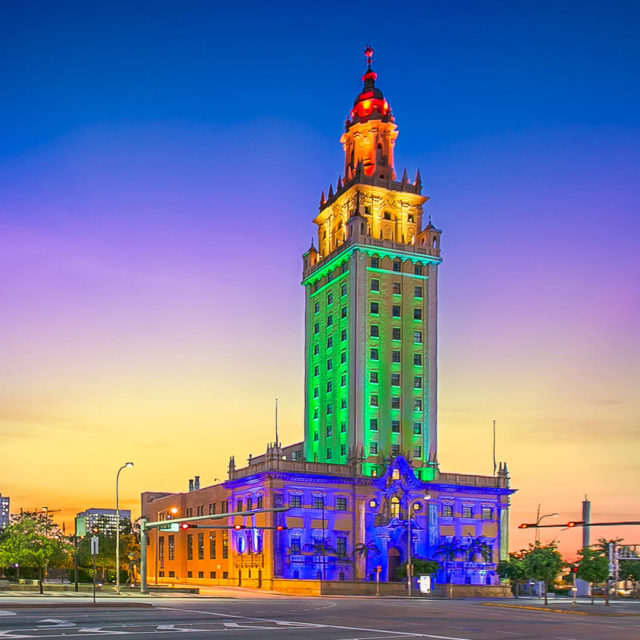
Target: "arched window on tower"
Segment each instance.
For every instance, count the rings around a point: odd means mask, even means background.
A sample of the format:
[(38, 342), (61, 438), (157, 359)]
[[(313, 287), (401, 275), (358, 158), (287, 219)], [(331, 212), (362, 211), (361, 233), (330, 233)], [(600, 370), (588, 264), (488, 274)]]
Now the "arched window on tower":
[(391, 499), (390, 505), (391, 515), (392, 518), (400, 518), (400, 502), (399, 498), (394, 496)]

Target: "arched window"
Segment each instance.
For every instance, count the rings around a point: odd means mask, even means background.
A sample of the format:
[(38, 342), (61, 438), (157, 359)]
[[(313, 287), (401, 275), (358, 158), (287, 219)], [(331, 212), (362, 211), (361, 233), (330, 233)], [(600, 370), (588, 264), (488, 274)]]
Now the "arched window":
[(384, 219), (387, 220), (391, 220), (391, 214), (389, 212), (385, 212), (384, 215)]
[(392, 480), (399, 480), (400, 478), (400, 470), (397, 468), (395, 468), (392, 473)]
[(437, 248), (437, 239), (435, 236), (433, 239), (432, 246), (433, 248)]
[(398, 498), (394, 496), (391, 500), (391, 517), (394, 518), (400, 518), (400, 502)]

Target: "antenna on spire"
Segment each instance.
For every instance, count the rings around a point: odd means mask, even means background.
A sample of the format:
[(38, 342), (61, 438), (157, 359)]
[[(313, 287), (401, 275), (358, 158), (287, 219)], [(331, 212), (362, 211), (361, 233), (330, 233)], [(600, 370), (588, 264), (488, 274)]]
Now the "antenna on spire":
[(365, 49), (364, 51), (368, 67), (368, 70), (371, 70), (371, 66), (373, 61), (373, 57), (374, 51), (371, 45), (366, 45)]
[(278, 400), (276, 397), (275, 402), (275, 447), (278, 447), (279, 443), (278, 432)]

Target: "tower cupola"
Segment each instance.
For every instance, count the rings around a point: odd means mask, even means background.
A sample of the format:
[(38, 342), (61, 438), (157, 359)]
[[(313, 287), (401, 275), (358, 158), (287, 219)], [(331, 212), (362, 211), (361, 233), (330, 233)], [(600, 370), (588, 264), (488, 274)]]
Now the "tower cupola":
[(393, 153), (397, 130), (391, 109), (381, 90), (374, 85), (378, 75), (372, 70), (373, 58), (373, 49), (368, 45), (365, 50), (367, 69), (362, 78), (365, 85), (356, 98), (348, 119), (345, 124), (345, 132), (340, 139), (345, 152), (345, 177), (348, 181), (355, 173), (360, 163), (365, 175), (386, 179), (395, 177), (393, 165)]

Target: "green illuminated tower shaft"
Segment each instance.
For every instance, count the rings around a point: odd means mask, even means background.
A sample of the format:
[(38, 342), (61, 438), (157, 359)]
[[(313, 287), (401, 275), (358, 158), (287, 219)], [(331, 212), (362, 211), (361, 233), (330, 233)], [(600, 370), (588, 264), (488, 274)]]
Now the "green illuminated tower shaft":
[(303, 283), (305, 287), (305, 456), (308, 461), (343, 463), (362, 460), (364, 474), (376, 475), (385, 459), (401, 454), (412, 460), (423, 479), (430, 479), (437, 464), (437, 363), (436, 359), (437, 269), (440, 262), (440, 231), (430, 224), (422, 229), (422, 208), (428, 197), (422, 196), (420, 175), (410, 183), (405, 171), (401, 180), (396, 180), (392, 162), (397, 129), (389, 105), (375, 85), (376, 74), (369, 67), (363, 78), (365, 87), (357, 97), (341, 139), (345, 152), (345, 179), (339, 178), (335, 194), (331, 186), (327, 197), (322, 193), (319, 213), (314, 221), (318, 226), (318, 250), (313, 246), (304, 254)]

